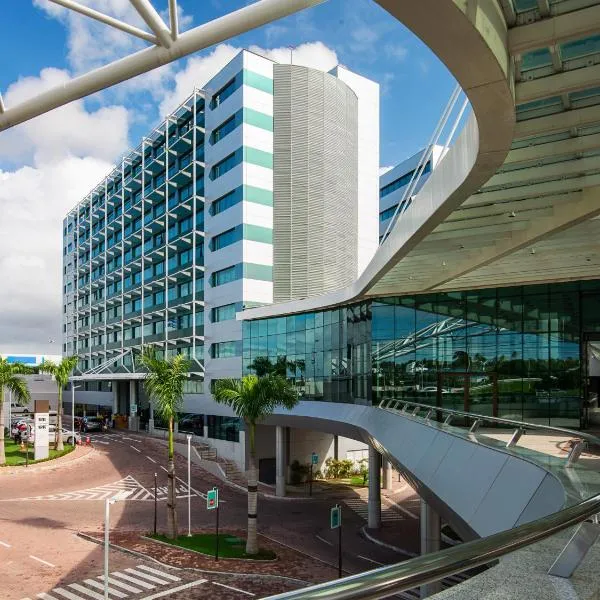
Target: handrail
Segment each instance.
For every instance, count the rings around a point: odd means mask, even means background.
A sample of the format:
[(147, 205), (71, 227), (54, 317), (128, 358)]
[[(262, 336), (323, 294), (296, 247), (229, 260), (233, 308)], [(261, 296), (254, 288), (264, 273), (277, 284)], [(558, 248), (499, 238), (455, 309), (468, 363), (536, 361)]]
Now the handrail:
[(520, 429), (541, 430), (550, 431), (567, 435), (584, 440), (591, 444), (600, 446), (600, 438), (588, 433), (559, 427), (514, 420), (468, 412), (415, 402), (408, 400), (383, 399), (378, 406), (383, 409), (387, 409), (398, 410), (389, 406), (390, 403), (398, 404), (426, 409), (433, 412), (441, 412), (450, 415), (469, 418), (475, 421), (485, 421), (511, 425)]
[(600, 493), (577, 504), (527, 524), (437, 552), (414, 558), (403, 562), (302, 589), (268, 597), (269, 600), (374, 600), (417, 587), (466, 570), (487, 564), (511, 552), (547, 538), (600, 512)]

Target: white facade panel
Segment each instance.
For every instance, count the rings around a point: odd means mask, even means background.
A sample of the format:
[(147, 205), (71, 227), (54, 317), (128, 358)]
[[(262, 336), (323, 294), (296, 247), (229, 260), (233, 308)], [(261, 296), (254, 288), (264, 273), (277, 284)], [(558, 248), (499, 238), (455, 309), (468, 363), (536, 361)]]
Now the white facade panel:
[(273, 95), (264, 91), (248, 85), (244, 85), (243, 88), (244, 106), (265, 114), (272, 116), (273, 114)]
[(261, 75), (271, 78), (273, 77), (273, 61), (252, 52), (246, 51), (243, 54), (243, 64), (245, 68)]
[(243, 217), (244, 223), (246, 223), (269, 228), (273, 227), (273, 207), (250, 202), (243, 202)]
[(265, 129), (246, 124), (244, 124), (243, 131), (243, 144), (248, 147), (254, 148), (265, 152), (272, 153), (273, 151), (273, 133)]
[(247, 240), (243, 240), (243, 246), (244, 260), (246, 262), (271, 266), (273, 265), (273, 245), (271, 244)]

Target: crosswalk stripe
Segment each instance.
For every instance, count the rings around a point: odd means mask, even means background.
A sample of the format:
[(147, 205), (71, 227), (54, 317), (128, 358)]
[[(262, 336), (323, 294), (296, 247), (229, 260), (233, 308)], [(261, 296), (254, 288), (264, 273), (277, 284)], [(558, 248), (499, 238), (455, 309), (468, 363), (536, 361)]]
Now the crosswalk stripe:
[(86, 599), (82, 599), (82, 597), (72, 593), (62, 588), (55, 588), (51, 591), (54, 593), (63, 596), (69, 600), (84, 600)]
[[(130, 585), (120, 581), (116, 580), (112, 577), (109, 576), (108, 580), (110, 585), (118, 587), (135, 594), (142, 592), (143, 590), (134, 587)], [(102, 576), (98, 576), (98, 579), (104, 581), (104, 576), (100, 575)]]
[(155, 583), (159, 585), (165, 585), (169, 583), (169, 581), (165, 579), (160, 579), (157, 577), (132, 568), (128, 568), (124, 571), (134, 576), (143, 578), (141, 580), (147, 580), (151, 582)]
[(69, 585), (69, 587), (96, 600), (104, 600), (104, 596), (94, 591), (90, 590), (79, 584), (75, 583)]
[(41, 600), (58, 600), (57, 598), (48, 594), (44, 593), (40, 593), (35, 596)]
[(148, 583), (137, 578), (132, 577), (124, 573), (118, 572), (114, 572), (112, 575), (120, 578), (145, 588), (146, 589), (153, 589), (156, 587), (153, 585)]
[[(104, 590), (104, 585), (100, 583), (90, 579), (85, 579), (84, 583), (91, 587), (93, 587), (97, 589)], [(129, 596), (122, 592), (113, 589), (109, 586), (109, 594), (114, 596), (118, 598), (126, 598)]]
[(144, 565), (137, 565), (136, 569), (141, 569), (168, 579), (172, 581), (181, 581), (181, 579), (171, 574), (163, 572), (148, 566)]

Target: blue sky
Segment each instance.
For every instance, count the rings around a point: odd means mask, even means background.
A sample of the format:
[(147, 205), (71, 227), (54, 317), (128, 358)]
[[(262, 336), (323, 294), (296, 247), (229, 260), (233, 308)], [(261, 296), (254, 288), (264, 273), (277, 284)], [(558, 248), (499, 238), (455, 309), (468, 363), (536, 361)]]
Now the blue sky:
[[(414, 153), (426, 142), (452, 89), (453, 81), (445, 68), (425, 45), (371, 0), (329, 0), (321, 5), (233, 39), (231, 43), (241, 47), (256, 45), (266, 48), (299, 45), (306, 42), (320, 41), (336, 52), (341, 64), (381, 83), (381, 165), (392, 165)], [(0, 38), (5, 49), (12, 48), (11, 60), (5, 61), (0, 70), (0, 88), (4, 90), (22, 76), (36, 76), (42, 68), (50, 66), (73, 71), (68, 59), (68, 31), (63, 22), (50, 16), (30, 0), (4, 0), (10, 4), (8, 16), (0, 22)], [(192, 26), (220, 16), (229, 10), (241, 7), (248, 3), (243, 0), (179, 0), (185, 15), (192, 17)], [(131, 110), (144, 105), (146, 120), (139, 120), (130, 130), (129, 135), (132, 142), (142, 135), (147, 127), (159, 120), (159, 114), (148, 109), (147, 102), (137, 94), (131, 93), (120, 101)], [(168, 0), (152, 0), (158, 9), (166, 10)], [(176, 69), (184, 67), (186, 59), (175, 64)], [(104, 26), (98, 25), (96, 31), (100, 36)], [(112, 94), (105, 94), (103, 99), (110, 98)], [(93, 106), (95, 101), (86, 101)]]
[[(444, 67), (421, 42), (371, 0), (329, 0), (320, 5), (254, 31), (80, 101), (76, 101), (0, 134), (0, 282), (0, 353), (55, 353), (62, 337), (61, 325), (62, 217), (106, 175), (118, 158), (191, 93), (193, 86), (202, 86), (243, 47), (250, 47), (279, 61), (288, 61), (288, 46), (294, 46), (294, 63), (330, 70), (337, 62), (381, 84), (381, 166), (393, 166), (425, 145), (455, 84)], [(57, 86), (82, 73), (132, 53), (145, 45), (141, 41), (44, 0), (2, 0), (4, 11), (0, 26), (1, 53), (0, 89), (7, 107)], [(250, 3), (245, 0), (180, 0), (182, 31)], [(96, 9), (144, 28), (128, 0), (78, 0)], [(157, 10), (166, 12), (168, 0), (152, 0)]]

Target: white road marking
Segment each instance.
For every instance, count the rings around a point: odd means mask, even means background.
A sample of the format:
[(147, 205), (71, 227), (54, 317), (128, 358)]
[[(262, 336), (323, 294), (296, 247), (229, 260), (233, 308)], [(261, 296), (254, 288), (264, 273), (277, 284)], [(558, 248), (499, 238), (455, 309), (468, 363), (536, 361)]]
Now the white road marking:
[(126, 568), (124, 571), (134, 576), (143, 578), (141, 580), (147, 580), (153, 583), (160, 585), (165, 585), (169, 583), (168, 578), (161, 579), (153, 575), (131, 568)]
[[(104, 585), (100, 583), (90, 579), (85, 579), (84, 583), (91, 587), (104, 591)], [(122, 592), (113, 589), (113, 588), (109, 587), (109, 594), (110, 594), (119, 598), (125, 598), (129, 596)]]
[(137, 565), (136, 569), (141, 569), (148, 572), (158, 575), (164, 578), (170, 579), (172, 581), (181, 581), (181, 579), (175, 576), (168, 573), (163, 572), (148, 566), (144, 565)]
[(333, 543), (325, 539), (318, 535), (314, 536), (321, 541), (327, 544), (328, 545), (333, 546)]
[(372, 563), (381, 566), (385, 566), (383, 565), (385, 564), (380, 562), (364, 556), (362, 555), (355, 555), (359, 558)]
[(222, 587), (251, 596), (255, 596), (255, 594), (235, 587), (213, 581), (212, 584)]
[(141, 453), (141, 450), (140, 450), (136, 447), (132, 445), (129, 446), (136, 451), (136, 452)]
[(207, 579), (203, 579), (185, 584), (177, 587), (171, 588), (165, 591), (154, 594), (146, 597), (140, 600), (154, 600), (158, 598), (178, 592), (201, 584), (206, 583)]
[[(123, 582), (116, 580), (109, 576), (108, 580), (110, 585), (116, 586), (135, 594), (142, 592), (142, 590), (134, 587)], [(100, 574), (97, 578), (102, 581), (104, 581), (104, 576)]]
[(146, 455), (146, 458), (152, 462), (156, 464), (157, 462), (156, 460), (151, 457)]
[[(206, 499), (206, 495), (204, 493), (200, 492), (187, 484), (187, 482), (182, 479), (178, 477), (175, 478), (185, 486), (186, 492), (189, 488), (190, 491), (203, 498)], [(219, 502), (222, 503), (227, 502), (219, 497)]]
[(113, 572), (112, 575), (121, 579), (123, 579), (132, 583), (140, 586), (146, 589), (153, 589), (157, 586), (155, 586), (146, 582), (133, 577), (124, 573), (118, 572)]
[(79, 584), (75, 583), (69, 585), (69, 587), (96, 600), (104, 600), (104, 595), (100, 595), (100, 594), (94, 591), (90, 590)]
[(7, 548), (11, 548), (11, 545), (2, 541), (0, 541), (0, 546), (6, 547)]
[(54, 567), (57, 566), (40, 558), (33, 555), (29, 555), (30, 558), (37, 561), (50, 567)]
[(82, 600), (81, 596), (79, 596), (62, 588), (57, 587), (52, 590), (53, 593), (60, 595), (68, 599), (69, 600)]
[(42, 600), (58, 600), (55, 596), (51, 596), (48, 594), (44, 593), (40, 593), (36, 595), (36, 597), (41, 599)]

